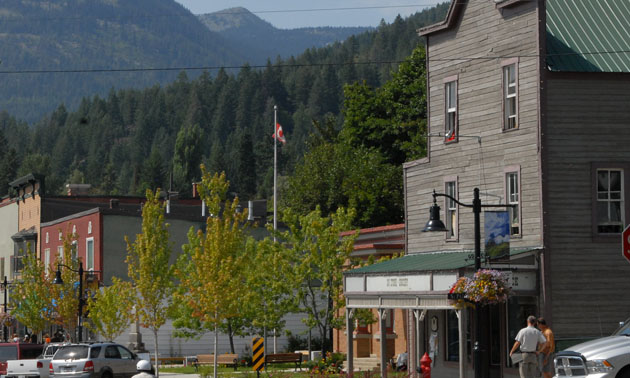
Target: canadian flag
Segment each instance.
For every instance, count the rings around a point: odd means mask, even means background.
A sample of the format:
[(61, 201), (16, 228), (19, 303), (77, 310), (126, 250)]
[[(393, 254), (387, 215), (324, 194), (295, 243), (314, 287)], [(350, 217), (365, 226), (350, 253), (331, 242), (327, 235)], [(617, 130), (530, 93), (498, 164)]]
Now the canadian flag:
[(275, 139), (277, 134), (277, 140), (283, 143), (284, 144), (286, 144), (286, 139), (284, 136), (282, 126), (278, 123), (276, 123), (276, 133), (275, 133), (271, 136)]

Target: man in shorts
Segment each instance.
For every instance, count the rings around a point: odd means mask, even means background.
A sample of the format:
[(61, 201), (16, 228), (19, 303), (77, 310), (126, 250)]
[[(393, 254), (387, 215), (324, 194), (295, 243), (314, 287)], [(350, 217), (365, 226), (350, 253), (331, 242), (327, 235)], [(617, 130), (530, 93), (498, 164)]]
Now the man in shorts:
[(546, 340), (539, 350), (539, 353), (541, 361), (541, 370), (544, 378), (552, 378), (554, 371), (554, 364), (555, 340), (552, 330), (548, 327), (544, 318), (540, 317), (538, 320), (538, 326)]

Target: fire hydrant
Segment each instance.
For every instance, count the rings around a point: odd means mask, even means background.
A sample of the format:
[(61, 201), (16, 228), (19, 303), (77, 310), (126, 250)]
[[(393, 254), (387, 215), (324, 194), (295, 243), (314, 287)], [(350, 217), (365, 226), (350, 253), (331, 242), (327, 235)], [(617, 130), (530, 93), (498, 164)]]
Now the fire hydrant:
[(422, 375), (423, 378), (431, 378), (431, 365), (432, 361), (428, 354), (426, 352), (420, 360), (420, 367)]

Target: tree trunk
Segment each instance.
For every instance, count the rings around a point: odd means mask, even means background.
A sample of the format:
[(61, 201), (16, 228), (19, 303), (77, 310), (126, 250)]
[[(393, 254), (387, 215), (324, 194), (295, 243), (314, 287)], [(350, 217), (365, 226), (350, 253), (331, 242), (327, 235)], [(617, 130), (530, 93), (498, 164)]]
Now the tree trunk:
[(213, 368), (214, 366), (213, 377), (217, 378), (218, 374), (218, 364), (217, 359), (218, 345), (217, 347), (218, 341), (218, 327), (216, 322), (215, 321), (214, 332), (214, 355)]
[(228, 320), (227, 325), (228, 329), (228, 333), (230, 346), (230, 350), (232, 354), (235, 354), (235, 351), (233, 337), (234, 336), (232, 330), (231, 322), (232, 321)]
[(158, 346), (158, 330), (154, 328), (153, 332), (154, 336), (154, 349), (155, 353), (154, 358), (155, 378), (159, 378), (159, 372), (158, 357), (159, 353)]

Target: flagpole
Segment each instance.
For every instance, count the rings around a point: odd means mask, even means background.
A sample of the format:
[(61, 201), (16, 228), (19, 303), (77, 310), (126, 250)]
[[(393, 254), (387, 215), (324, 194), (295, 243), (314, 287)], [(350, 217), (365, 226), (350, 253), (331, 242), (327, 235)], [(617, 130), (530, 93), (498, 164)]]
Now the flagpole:
[(274, 177), (273, 200), (273, 225), (274, 233), (273, 240), (275, 244), (276, 238), (275, 232), (277, 229), (277, 140), (279, 136), (278, 134), (277, 119), (277, 105), (274, 105), (274, 139)]

